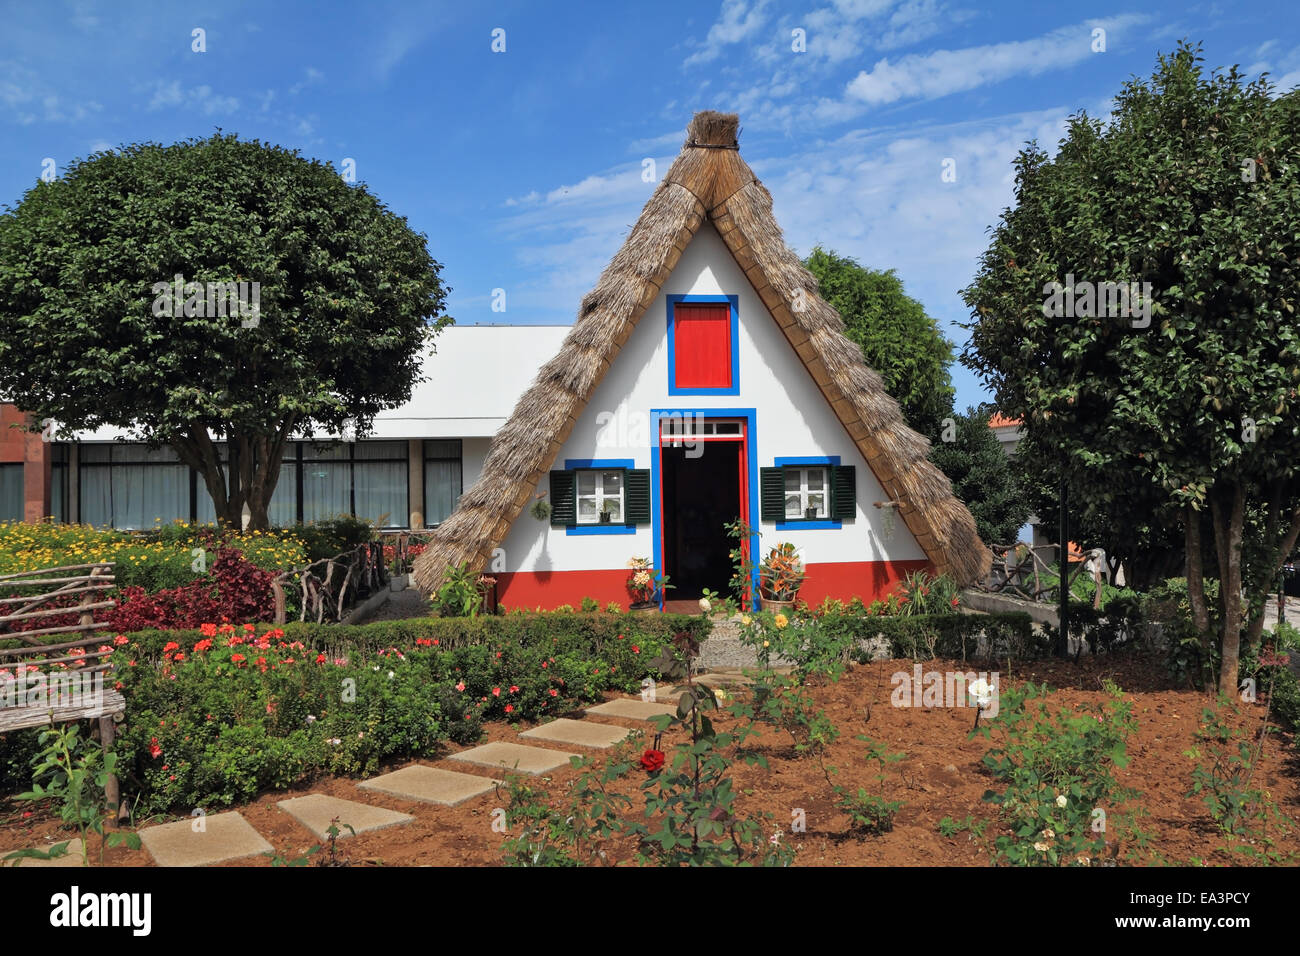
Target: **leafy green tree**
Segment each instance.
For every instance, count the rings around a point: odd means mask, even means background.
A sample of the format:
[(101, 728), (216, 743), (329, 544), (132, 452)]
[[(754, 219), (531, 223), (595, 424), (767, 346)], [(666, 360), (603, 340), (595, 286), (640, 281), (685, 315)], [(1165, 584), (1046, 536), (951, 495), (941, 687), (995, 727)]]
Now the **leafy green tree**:
[(943, 430), (940, 441), (931, 446), (930, 460), (951, 480), (955, 495), (966, 504), (975, 520), (980, 539), (989, 544), (1005, 544), (1015, 542), (1030, 513), (1026, 498), (1008, 463), (1007, 456), (989, 425), (992, 410), (990, 406), (981, 406), (953, 416), (952, 426)]
[[(378, 411), (406, 402), (420, 373), (423, 348), (451, 318), (441, 314), (447, 293), (424, 239), (361, 185), (349, 185), (329, 166), (291, 151), (219, 133), (169, 146), (144, 144), (92, 155), (50, 183), (39, 183), (0, 216), (0, 394), (23, 409), (73, 431), (114, 425), (153, 445), (167, 444), (202, 475), (220, 521), (238, 527), (246, 503), (253, 527), (267, 527), (267, 506), (278, 479), (283, 448), (294, 434), (339, 433), (347, 421), (363, 436)], [(224, 440), (229, 454), (224, 463), (217, 443)]]
[[(1266, 77), (1246, 85), (1238, 70), (1202, 72), (1199, 48), (1182, 43), (1174, 54), (1161, 57), (1150, 81), (1136, 77), (1125, 85), (1107, 122), (1075, 114), (1055, 159), (1031, 142), (1016, 159), (1015, 206), (1005, 211), (964, 299), (973, 312), (972, 338), (962, 359), (991, 385), (1003, 412), (1022, 418), (1040, 450), (1055, 457), (1070, 486), (1072, 500), (1122, 528), (1150, 509), (1173, 509), (1181, 518), (1193, 615), (1203, 635), (1209, 627), (1204, 586), (1202, 522), (1209, 527), (1220, 578), (1220, 689), (1236, 692), (1240, 634), (1248, 611), (1257, 636), (1264, 596), (1300, 532), (1300, 329), (1295, 316), (1300, 283), (1300, 96), (1275, 94)], [(1247, 513), (1258, 513), (1258, 547), (1244, 548)], [(1141, 282), (1126, 304), (1116, 288)]]
[(819, 294), (842, 315), (849, 338), (861, 347), (867, 365), (881, 375), (888, 392), (898, 400), (909, 427), (934, 441), (938, 440), (943, 419), (951, 414), (954, 391), (948, 369), (954, 357), (952, 344), (944, 338), (935, 319), (926, 314), (923, 305), (906, 294), (902, 283), (893, 270), (881, 271), (865, 268), (854, 260), (816, 246), (804, 264), (818, 280)]

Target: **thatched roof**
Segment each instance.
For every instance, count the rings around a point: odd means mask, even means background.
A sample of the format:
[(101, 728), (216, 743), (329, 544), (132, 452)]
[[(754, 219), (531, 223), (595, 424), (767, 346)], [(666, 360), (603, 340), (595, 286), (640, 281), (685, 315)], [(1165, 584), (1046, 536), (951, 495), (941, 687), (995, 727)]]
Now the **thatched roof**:
[(738, 154), (738, 116), (708, 111), (697, 113), (690, 124), (683, 149), (645, 206), (627, 239), (584, 300), (559, 354), (543, 366), (492, 443), (479, 480), (462, 496), (454, 513), (433, 532), (431, 545), (415, 562), (415, 581), (424, 591), (436, 590), (446, 569), (467, 562), (473, 570), (483, 569), (551, 467), (591, 396), (703, 223), (712, 223), (812, 376), (934, 567), (966, 585), (987, 573), (991, 558), (966, 507), (953, 496), (949, 480), (927, 459), (928, 440), (906, 427), (896, 401), (886, 391), (879, 375), (865, 365), (860, 348), (846, 337), (840, 315), (817, 295), (817, 282), (786, 244), (772, 214), (771, 196)]

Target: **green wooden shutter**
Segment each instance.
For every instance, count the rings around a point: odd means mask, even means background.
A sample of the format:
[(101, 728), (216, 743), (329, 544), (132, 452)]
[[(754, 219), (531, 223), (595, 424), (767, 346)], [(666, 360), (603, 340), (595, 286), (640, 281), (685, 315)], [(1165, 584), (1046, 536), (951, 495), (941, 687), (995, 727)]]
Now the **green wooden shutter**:
[(832, 466), (831, 485), (832, 489), (831, 506), (831, 517), (835, 519), (853, 519), (856, 515), (856, 479), (855, 466)]
[(779, 467), (765, 467), (760, 469), (760, 515), (762, 521), (782, 521), (785, 517), (785, 490), (783, 469)]
[(550, 492), (552, 510), (550, 522), (552, 526), (568, 526), (576, 523), (575, 475), (574, 471), (553, 470), (549, 472)]
[(651, 510), (650, 473), (648, 469), (627, 469), (625, 473), (625, 523), (629, 525), (651, 523)]

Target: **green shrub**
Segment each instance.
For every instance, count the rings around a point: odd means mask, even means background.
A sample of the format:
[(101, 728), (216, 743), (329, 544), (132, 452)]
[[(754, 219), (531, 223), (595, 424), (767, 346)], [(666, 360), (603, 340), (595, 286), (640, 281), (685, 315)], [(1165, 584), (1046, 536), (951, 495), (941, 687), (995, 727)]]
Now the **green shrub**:
[[(281, 628), (220, 626), (187, 631), (143, 631), (116, 639), (113, 679), (128, 701), (116, 747), (126, 792), (135, 794), (137, 812), (186, 811), (248, 800), (265, 789), (282, 789), (322, 773), (371, 774), (387, 760), (434, 754), (445, 739), (468, 745), (478, 740), (484, 719), (538, 719), (599, 698), (606, 690), (638, 691), (644, 676), (662, 677), (655, 664), (679, 632), (706, 638), (710, 623), (698, 615), (541, 614), (392, 621), (350, 627), (294, 623)], [(35, 744), (28, 733), (0, 737), (0, 785), (5, 793), (27, 789)]]

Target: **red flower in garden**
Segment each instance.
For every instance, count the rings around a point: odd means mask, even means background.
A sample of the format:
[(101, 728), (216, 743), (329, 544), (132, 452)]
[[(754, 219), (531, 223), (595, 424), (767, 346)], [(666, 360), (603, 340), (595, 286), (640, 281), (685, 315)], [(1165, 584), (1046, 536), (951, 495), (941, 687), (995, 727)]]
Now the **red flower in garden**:
[(149, 748), (150, 755), (155, 758), (159, 757), (162, 752), (162, 748), (159, 746), (157, 737), (153, 737), (151, 740), (151, 744)]
[(163, 649), (163, 653), (166, 654), (180, 649), (180, 645), (176, 642), (173, 641), (166, 644)]
[(558, 691), (553, 688), (549, 690), (550, 697), (554, 697), (558, 696)]
[(504, 709), (506, 713), (512, 713), (514, 709), (513, 705), (507, 704)]
[(315, 660), (316, 664), (321, 664), (325, 663), (327, 659), (326, 654), (322, 652), (318, 654)]
[(217, 628), (215, 624), (208, 623), (200, 624), (200, 630), (204, 637), (209, 638), (216, 636), (217, 632)]
[(255, 625), (251, 623), (246, 623), (242, 626), (245, 632), (250, 633), (255, 631)]
[(244, 642), (242, 638), (238, 637), (231, 637), (227, 642), (226, 647), (232, 647), (242, 645)]
[(206, 638), (196, 643), (193, 648), (194, 652), (202, 652), (211, 649), (213, 643), (210, 638)]
[(957, 607), (959, 604), (959, 598), (955, 596), (950, 601), (951, 607)]
[(161, 766), (161, 770), (165, 771), (169, 770), (169, 765), (165, 764)]
[(633, 644), (631, 648), (634, 654), (639, 654), (639, 647)]
[(177, 652), (173, 659), (177, 662), (183, 662), (185, 658), (185, 654), (181, 652)]
[(129, 643), (129, 639), (124, 635), (117, 635), (113, 642), (115, 646), (123, 646)]
[(545, 669), (548, 667), (548, 663), (544, 660), (541, 665), (542, 668)]
[(659, 770), (664, 766), (665, 760), (665, 754), (661, 751), (653, 749), (646, 749), (640, 759), (640, 765), (648, 772), (653, 772)]
[(236, 653), (231, 655), (231, 662), (237, 665), (243, 665), (241, 664), (247, 660), (244, 655)]
[(464, 692), (466, 688), (466, 684), (462, 681), (456, 684), (455, 686), (458, 691)]
[(518, 685), (511, 685), (509, 689), (510, 693), (518, 693), (519, 689)]
[(494, 687), (491, 694), (495, 697), (499, 697), (501, 692), (499, 687)]
[(624, 635), (623, 634), (619, 634), (617, 639), (619, 640), (623, 640), (624, 639)]

